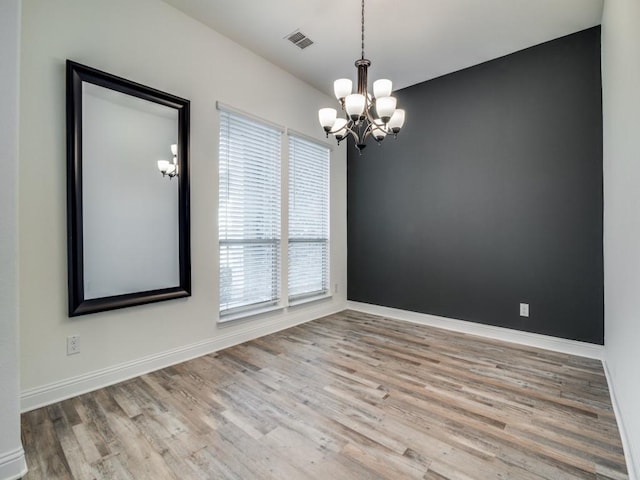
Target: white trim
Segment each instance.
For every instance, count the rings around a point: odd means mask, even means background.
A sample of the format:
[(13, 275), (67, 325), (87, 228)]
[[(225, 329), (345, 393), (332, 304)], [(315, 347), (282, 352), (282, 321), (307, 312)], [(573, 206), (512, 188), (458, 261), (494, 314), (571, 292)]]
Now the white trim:
[(228, 105), (221, 102), (217, 100), (216, 105), (217, 110), (241, 116), (253, 121), (261, 123), (265, 125), (273, 128), (278, 131), (282, 134), (286, 134), (286, 127), (252, 114)]
[(24, 451), (22, 447), (0, 454), (0, 479), (7, 480), (15, 480), (24, 476), (27, 472), (27, 468)]
[(254, 307), (241, 307), (237, 310), (231, 309), (230, 313), (222, 312), (219, 315), (218, 324), (224, 324), (228, 322), (232, 322), (237, 320), (244, 319), (256, 316), (284, 310), (285, 307), (278, 302), (264, 306), (258, 308)]
[(344, 304), (322, 304), (315, 308), (310, 308), (291, 313), (287, 317), (253, 324), (242, 330), (225, 334), (223, 329), (220, 336), (138, 359), (78, 376), (69, 378), (42, 386), (23, 390), (21, 396), (21, 410), (25, 412), (69, 398), (182, 362), (226, 348), (331, 314), (344, 310)]
[(303, 306), (312, 303), (316, 302), (323, 301), (333, 298), (332, 294), (326, 291), (325, 293), (306, 296), (301, 297), (294, 300), (290, 300), (288, 304), (288, 308), (294, 308)]
[(322, 140), (307, 134), (303, 133), (291, 128), (287, 127), (286, 130), (286, 136), (292, 136), (297, 137), (308, 141), (322, 147), (329, 149), (330, 153), (333, 152), (336, 146), (324, 139)]
[(475, 323), (467, 321), (408, 311), (358, 302), (348, 301), (346, 306), (350, 309), (362, 312), (429, 326), (510, 342), (580, 356), (602, 360), (604, 359), (604, 346), (583, 342), (505, 328)]
[(633, 451), (622, 420), (622, 415), (615, 392), (613, 379), (605, 359), (603, 359), (602, 362), (609, 389), (612, 404), (618, 428), (623, 446), (629, 480), (638, 480), (637, 472), (640, 472), (640, 465), (633, 455)]

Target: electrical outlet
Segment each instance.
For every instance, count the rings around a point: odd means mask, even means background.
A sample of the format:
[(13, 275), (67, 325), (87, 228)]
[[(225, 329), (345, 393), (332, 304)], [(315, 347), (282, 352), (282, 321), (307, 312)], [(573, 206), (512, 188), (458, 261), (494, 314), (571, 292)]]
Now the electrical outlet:
[(67, 355), (72, 355), (80, 353), (80, 336), (78, 335), (67, 336)]
[(529, 317), (529, 304), (525, 303), (520, 303), (520, 316), (525, 317)]

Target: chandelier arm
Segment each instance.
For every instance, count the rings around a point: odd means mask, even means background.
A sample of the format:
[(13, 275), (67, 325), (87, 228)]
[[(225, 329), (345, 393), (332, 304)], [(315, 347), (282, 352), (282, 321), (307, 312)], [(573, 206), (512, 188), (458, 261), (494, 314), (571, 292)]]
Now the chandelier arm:
[(344, 138), (348, 135), (352, 136), (356, 143), (359, 143), (359, 136), (355, 129), (356, 126), (354, 122), (350, 120), (341, 130), (345, 130), (346, 134), (345, 132)]
[[(347, 132), (353, 134), (355, 134), (354, 130), (351, 127), (349, 123), (342, 128)], [(353, 123), (351, 122), (350, 122), (351, 124)]]
[(374, 102), (367, 102), (366, 108), (365, 110), (365, 114), (367, 121), (371, 124), (373, 124), (376, 119), (376, 117), (372, 115), (371, 110), (371, 109), (375, 108), (375, 106)]
[(344, 132), (343, 138), (337, 141), (339, 142), (345, 138), (350, 134), (357, 142), (359, 141), (358, 134), (349, 126), (354, 126), (354, 122), (348, 118), (348, 114), (346, 117), (348, 121), (344, 126), (337, 130), (333, 131), (327, 132), (327, 136), (330, 133), (334, 135), (339, 133)]
[(357, 145), (358, 144), (360, 143), (359, 135), (353, 130), (351, 129), (348, 129), (349, 134), (351, 135)]
[(330, 133), (334, 135), (343, 131), (345, 131), (345, 136), (349, 133), (353, 133), (353, 131), (349, 126), (350, 123), (352, 123), (350, 120), (349, 122), (339, 129), (334, 131), (333, 130), (328, 133)]
[(372, 135), (373, 131), (374, 123), (372, 122), (368, 122), (366, 127), (364, 131), (363, 137), (363, 141), (367, 139), (368, 137)]

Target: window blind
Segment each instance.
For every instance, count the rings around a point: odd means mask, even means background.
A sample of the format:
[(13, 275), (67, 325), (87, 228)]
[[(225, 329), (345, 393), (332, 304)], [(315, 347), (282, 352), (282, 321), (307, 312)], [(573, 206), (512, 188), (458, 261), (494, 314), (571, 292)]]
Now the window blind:
[(219, 204), (220, 312), (224, 314), (275, 304), (279, 301), (280, 265), (281, 130), (235, 113), (220, 110), (219, 178)]
[(288, 241), (288, 292), (290, 300), (323, 294), (328, 292), (329, 226), (329, 163), (330, 153), (329, 148), (290, 134), (288, 143), (289, 155), (289, 197), (288, 222), (289, 226)]

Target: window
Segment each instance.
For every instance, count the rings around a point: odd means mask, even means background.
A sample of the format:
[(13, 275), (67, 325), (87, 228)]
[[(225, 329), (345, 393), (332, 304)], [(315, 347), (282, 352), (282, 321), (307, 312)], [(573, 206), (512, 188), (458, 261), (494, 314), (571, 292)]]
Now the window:
[(328, 237), (329, 203), (329, 163), (330, 153), (329, 148), (290, 134), (288, 143), (289, 153), (288, 257), (288, 298), (293, 301), (297, 299), (328, 293), (328, 254), (329, 250)]
[[(329, 290), (329, 180), (330, 149), (318, 142), (310, 140), (299, 134), (289, 133), (286, 144), (282, 145), (282, 135), (285, 129), (254, 118), (218, 104), (220, 115), (219, 176), (219, 247), (220, 317), (229, 320), (295, 302), (309, 301), (327, 294)], [(289, 293), (281, 302), (282, 290)], [(288, 212), (281, 223), (281, 212)], [(288, 157), (283, 151), (285, 145)]]
[(279, 302), (280, 288), (280, 245), (281, 225), (280, 221), (281, 197), (281, 130), (237, 114), (220, 110), (219, 178), (219, 211), (220, 309), (221, 315), (273, 305)]

